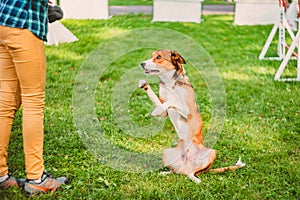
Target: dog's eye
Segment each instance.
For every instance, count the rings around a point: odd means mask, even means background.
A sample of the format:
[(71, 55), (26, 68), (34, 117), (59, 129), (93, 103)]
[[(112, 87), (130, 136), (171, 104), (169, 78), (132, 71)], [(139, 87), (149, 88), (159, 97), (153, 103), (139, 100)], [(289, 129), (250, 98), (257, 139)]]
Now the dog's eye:
[(161, 59), (162, 58), (161, 55), (159, 55), (155, 58), (157, 59)]

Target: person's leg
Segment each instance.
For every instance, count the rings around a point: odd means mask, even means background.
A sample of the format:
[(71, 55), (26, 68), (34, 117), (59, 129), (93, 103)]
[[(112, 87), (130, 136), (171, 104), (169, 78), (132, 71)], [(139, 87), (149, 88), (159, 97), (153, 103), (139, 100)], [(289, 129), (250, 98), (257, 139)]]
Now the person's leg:
[(26, 174), (28, 179), (38, 179), (42, 176), (44, 169), (43, 151), (44, 121), (44, 112), (45, 90), (46, 68), (46, 61), (44, 47), (44, 42), (29, 31), (25, 29), (18, 29), (18, 34), (11, 38), (12, 42), (8, 45), (10, 53), (12, 56), (21, 89), (21, 98), (23, 111), (22, 115), (23, 135), (25, 159)]
[(8, 156), (8, 147), (11, 130), (12, 125), (15, 114), (15, 111), (19, 108), (20, 102), (20, 93), (19, 82), (16, 73), (14, 65), (12, 58), (8, 50), (4, 44), (6, 27), (0, 26), (0, 176), (8, 175), (8, 168), (7, 164)]
[(44, 48), (44, 42), (40, 40), (27, 30), (23, 30), (24, 42), (24, 48), (20, 51), (15, 51), (12, 53), (16, 69), (20, 84), (23, 109), (23, 131), (24, 145), (26, 169), (27, 179), (24, 188), (27, 194), (31, 195), (36, 193), (54, 191), (58, 189), (63, 184), (67, 184), (69, 180), (65, 177), (54, 178), (51, 174), (45, 172), (44, 169), (42, 154), (43, 154), (43, 128), (45, 92), (46, 66), (46, 60)]
[[(27, 179), (20, 181), (20, 185), (25, 181), (25, 185), (24, 187), (27, 194), (33, 194), (41, 192), (55, 191), (62, 184), (67, 184), (69, 180), (65, 177), (54, 178), (54, 177), (44, 171), (43, 150), (43, 129), (45, 93), (46, 65), (46, 61), (43, 41), (34, 36), (30, 31), (24, 29), (8, 28), (7, 26), (7, 30), (1, 32), (1, 34), (6, 33), (5, 44), (12, 58), (21, 90), (21, 97), (23, 108), (23, 134), (25, 158), (26, 172)], [(18, 102), (15, 97), (15, 106), (17, 109)], [(0, 188), (2, 187), (0, 182)]]

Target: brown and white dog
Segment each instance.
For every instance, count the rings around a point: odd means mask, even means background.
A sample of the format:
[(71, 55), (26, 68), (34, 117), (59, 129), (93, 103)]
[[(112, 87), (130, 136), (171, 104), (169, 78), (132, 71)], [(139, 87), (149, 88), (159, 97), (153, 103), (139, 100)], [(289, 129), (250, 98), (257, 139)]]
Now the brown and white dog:
[(195, 176), (209, 171), (222, 172), (229, 170), (233, 170), (246, 166), (240, 160), (233, 166), (209, 170), (217, 156), (215, 150), (207, 148), (203, 144), (204, 142), (202, 130), (202, 122), (200, 113), (194, 97), (194, 90), (192, 85), (186, 76), (183, 66), (185, 62), (184, 58), (175, 51), (165, 50), (158, 50), (153, 53), (151, 59), (145, 61), (140, 64), (146, 75), (156, 75), (160, 78), (159, 99), (152, 90), (149, 84), (144, 80), (140, 80), (139, 85), (140, 88), (144, 89), (156, 107), (151, 114), (153, 116), (169, 117), (176, 131), (179, 138), (178, 145), (174, 148), (164, 150), (163, 157), (163, 162), (165, 166), (171, 168), (171, 172), (167, 172), (162, 174), (174, 173), (187, 175), (194, 182), (198, 183), (201, 181)]

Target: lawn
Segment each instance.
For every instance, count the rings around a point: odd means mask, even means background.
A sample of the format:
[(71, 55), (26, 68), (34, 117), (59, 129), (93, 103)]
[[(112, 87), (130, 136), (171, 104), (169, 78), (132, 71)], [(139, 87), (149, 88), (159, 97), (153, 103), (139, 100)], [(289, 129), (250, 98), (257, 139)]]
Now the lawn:
[[(300, 84), (296, 82), (275, 82), (273, 79), (280, 62), (276, 61), (259, 61), (258, 56), (272, 26), (233, 26), (233, 16), (227, 15), (213, 16), (204, 16), (204, 22), (199, 24), (191, 23), (151, 23), (151, 15), (127, 15), (113, 17), (108, 20), (65, 20), (61, 22), (79, 38), (77, 42), (46, 47), (48, 64), (47, 75), (47, 95), (45, 113), (45, 146), (44, 155), (46, 170), (56, 176), (68, 175), (71, 183), (52, 194), (42, 195), (31, 199), (299, 199), (300, 181), (299, 159), (300, 153), (300, 107)], [(160, 161), (160, 157), (163, 149), (176, 145), (176, 135), (170, 121), (155, 120), (149, 115), (153, 107), (147, 96), (137, 88), (140, 77), (148, 80), (156, 92), (158, 80), (143, 75), (138, 67), (140, 62), (149, 58), (152, 50), (170, 45), (187, 59), (186, 72), (195, 89), (197, 101), (202, 115), (206, 137), (211, 129), (211, 119), (215, 116), (214, 103), (217, 94), (211, 92), (214, 87), (216, 91), (226, 91), (222, 104), (226, 115), (221, 115), (218, 135), (212, 147), (217, 150), (217, 158), (213, 166), (215, 168), (234, 164), (240, 156), (247, 166), (236, 171), (219, 174), (208, 173), (198, 176), (202, 181), (198, 186), (183, 175), (160, 176), (160, 172), (165, 170)], [(13, 128), (9, 150), (9, 167), (16, 177), (25, 177), (21, 129), (21, 115), (18, 111)], [(0, 192), (1, 199), (25, 199), (22, 189), (13, 189)], [(200, 68), (209, 62), (214, 70), (218, 70), (221, 80), (208, 80), (209, 72)], [(295, 61), (292, 61), (283, 76), (295, 76)], [(273, 45), (268, 55), (275, 55), (277, 45)], [(199, 63), (191, 61), (195, 58), (202, 58)]]

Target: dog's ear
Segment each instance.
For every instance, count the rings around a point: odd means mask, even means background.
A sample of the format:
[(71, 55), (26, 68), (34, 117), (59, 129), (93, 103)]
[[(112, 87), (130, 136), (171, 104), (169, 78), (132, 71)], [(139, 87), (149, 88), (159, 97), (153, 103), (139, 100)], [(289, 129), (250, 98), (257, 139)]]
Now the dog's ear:
[(175, 51), (172, 51), (171, 54), (171, 59), (172, 63), (176, 68), (176, 70), (179, 70), (181, 68), (182, 64), (186, 64), (185, 60), (184, 59), (180, 54)]

